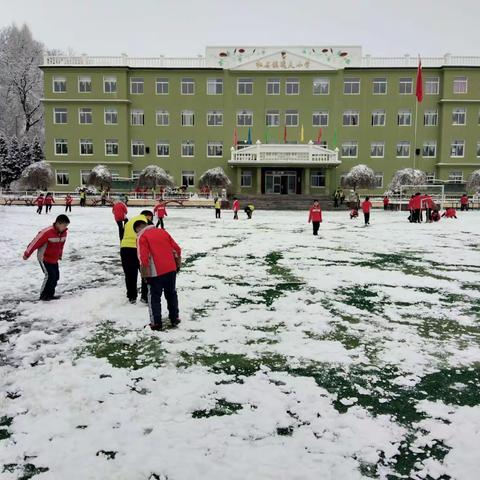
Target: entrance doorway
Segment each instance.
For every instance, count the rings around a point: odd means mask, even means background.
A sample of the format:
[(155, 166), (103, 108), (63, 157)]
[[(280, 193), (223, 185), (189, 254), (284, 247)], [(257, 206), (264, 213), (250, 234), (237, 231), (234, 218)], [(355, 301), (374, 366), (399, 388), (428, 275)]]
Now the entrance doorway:
[(265, 171), (265, 194), (293, 194), (297, 193), (297, 171)]

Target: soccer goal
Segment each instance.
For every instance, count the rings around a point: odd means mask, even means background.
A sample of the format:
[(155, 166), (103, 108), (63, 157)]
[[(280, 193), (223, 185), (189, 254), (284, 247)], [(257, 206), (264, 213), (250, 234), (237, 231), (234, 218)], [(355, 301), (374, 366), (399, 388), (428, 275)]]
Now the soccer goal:
[(437, 185), (429, 184), (427, 185), (404, 185), (400, 187), (400, 206), (407, 205), (411, 196), (418, 192), (422, 194), (426, 194), (430, 195), (435, 203), (442, 209), (445, 201), (444, 185)]

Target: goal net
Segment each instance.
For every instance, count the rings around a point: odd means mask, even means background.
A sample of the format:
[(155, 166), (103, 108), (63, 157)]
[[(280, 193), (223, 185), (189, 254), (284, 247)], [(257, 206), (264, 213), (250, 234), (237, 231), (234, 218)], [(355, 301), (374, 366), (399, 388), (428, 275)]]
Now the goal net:
[(428, 184), (426, 185), (404, 185), (400, 187), (400, 195), (399, 197), (400, 205), (408, 205), (411, 196), (418, 192), (419, 192), (423, 195), (430, 195), (435, 203), (442, 209), (445, 201), (444, 185), (438, 185)]

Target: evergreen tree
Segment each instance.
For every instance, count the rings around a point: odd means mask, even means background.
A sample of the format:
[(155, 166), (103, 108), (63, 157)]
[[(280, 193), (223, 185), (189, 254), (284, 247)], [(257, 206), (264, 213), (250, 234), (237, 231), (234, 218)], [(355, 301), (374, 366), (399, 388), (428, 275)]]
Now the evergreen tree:
[(5, 186), (3, 180), (3, 173), (5, 166), (6, 159), (8, 152), (8, 148), (6, 140), (3, 136), (0, 136), (0, 186), (3, 187)]
[(37, 137), (35, 137), (32, 147), (31, 157), (32, 163), (41, 161), (45, 159), (42, 147)]
[(1, 179), (2, 187), (8, 187), (14, 181), (20, 178), (22, 172), (21, 167), (21, 163), (20, 150), (17, 137), (13, 136), (8, 147), (8, 151), (4, 162), (3, 163), (1, 171)]
[(32, 154), (31, 146), (30, 144), (26, 138), (23, 139), (20, 149), (20, 163), (18, 166), (19, 171), (20, 175), (25, 169), (27, 167), (32, 163), (32, 158), (31, 160)]

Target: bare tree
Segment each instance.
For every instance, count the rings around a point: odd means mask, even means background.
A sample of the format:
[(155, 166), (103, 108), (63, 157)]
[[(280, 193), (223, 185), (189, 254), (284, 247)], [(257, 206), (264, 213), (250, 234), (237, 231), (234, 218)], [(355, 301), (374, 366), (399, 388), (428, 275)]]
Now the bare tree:
[(174, 185), (174, 181), (172, 176), (167, 173), (164, 169), (155, 165), (149, 165), (142, 170), (140, 174), (138, 179), (137, 186), (141, 188), (156, 188), (157, 186), (164, 187), (170, 187)]
[(102, 190), (106, 188), (110, 188), (112, 183), (112, 175), (109, 169), (104, 165), (98, 165), (93, 168), (88, 177), (87, 181), (87, 185), (98, 187)]
[(371, 188), (375, 186), (375, 175), (373, 170), (364, 164), (360, 164), (353, 167), (349, 172), (343, 179), (342, 186), (352, 187), (355, 192), (357, 188)]
[(7, 134), (20, 136), (27, 134), (36, 127), (37, 133), (43, 134), (43, 111), (41, 101), (43, 86), (43, 74), (39, 67), (43, 60), (43, 45), (34, 39), (28, 26), (24, 25), (19, 28), (15, 24), (0, 31), (0, 127)]
[(215, 167), (210, 169), (203, 173), (199, 179), (199, 186), (202, 187), (206, 186), (211, 189), (218, 188), (227, 188), (232, 184), (229, 178), (221, 167)]
[(47, 190), (53, 182), (54, 178), (54, 174), (52, 169), (49, 164), (45, 161), (41, 161), (30, 164), (23, 172), (19, 184), (28, 189), (39, 190)]
[(480, 189), (480, 169), (477, 169), (471, 174), (467, 183), (467, 189), (470, 190), (474, 190), (479, 191)]

